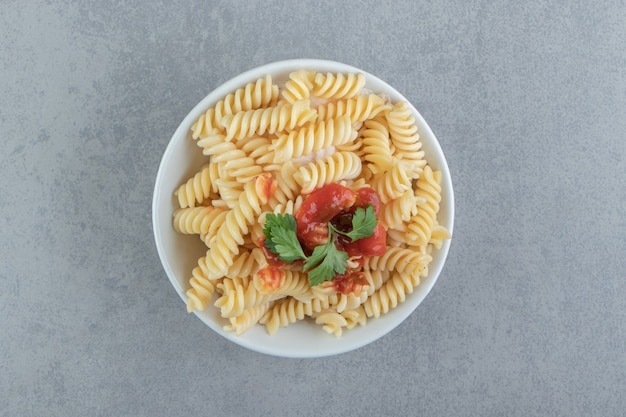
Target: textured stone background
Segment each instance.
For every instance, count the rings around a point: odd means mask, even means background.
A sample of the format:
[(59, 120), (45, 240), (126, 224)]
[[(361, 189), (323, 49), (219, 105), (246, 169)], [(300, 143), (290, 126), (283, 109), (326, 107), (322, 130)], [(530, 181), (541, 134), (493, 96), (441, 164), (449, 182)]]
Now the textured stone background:
[[(195, 1), (3, 1), (0, 10), (0, 416), (172, 416), (176, 415), (309, 416), (333, 415), (524, 416), (622, 416), (626, 407), (626, 4), (622, 1), (331, 1), (311, 2)], [(159, 161), (170, 137), (186, 113), (212, 89), (239, 72), (273, 61), (301, 57), (333, 59), (358, 66), (388, 81), (416, 105), (439, 138), (450, 165), (456, 196), (455, 234), (446, 267), (431, 294), (410, 318), (386, 337), (352, 353), (316, 360), (288, 360), (257, 354), (230, 343), (187, 314), (160, 265), (152, 237), (150, 198)]]

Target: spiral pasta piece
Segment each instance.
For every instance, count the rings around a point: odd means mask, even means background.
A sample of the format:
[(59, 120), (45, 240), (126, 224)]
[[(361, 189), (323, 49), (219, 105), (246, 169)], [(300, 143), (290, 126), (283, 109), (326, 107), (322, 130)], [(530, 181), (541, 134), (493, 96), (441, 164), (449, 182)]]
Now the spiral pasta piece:
[(268, 108), (239, 112), (232, 115), (227, 115), (222, 118), (222, 122), (226, 129), (227, 134), (224, 140), (229, 141), (233, 139), (241, 139), (247, 136), (260, 135), (267, 133), (272, 134), (299, 127), (316, 118), (317, 114), (315, 110), (311, 109), (309, 100), (302, 100), (292, 104), (286, 104)]
[(291, 103), (292, 104), (298, 101), (309, 98), (311, 94), (311, 90), (313, 87), (313, 80), (316, 73), (315, 71), (299, 70), (289, 74), (289, 81), (287, 81), (281, 94), (282, 99), (287, 103)]
[(342, 335), (344, 329), (351, 329), (358, 325), (364, 326), (367, 321), (367, 315), (364, 308), (361, 305), (355, 308), (341, 312), (332, 310), (324, 310), (318, 313), (314, 313), (315, 323), (323, 326), (323, 330), (338, 337)]
[(397, 307), (398, 304), (406, 300), (406, 295), (412, 293), (414, 289), (419, 283), (419, 276), (414, 276), (410, 274), (395, 272), (388, 281), (365, 302), (363, 306), (367, 316), (377, 318), (382, 314), (386, 314), (391, 309)]
[(356, 138), (356, 132), (352, 130), (351, 122), (348, 115), (344, 115), (327, 121), (322, 120), (314, 124), (310, 124), (298, 130), (292, 130), (290, 133), (281, 135), (274, 143), (271, 148), (274, 150), (274, 163), (283, 163), (295, 158), (325, 149), (334, 146), (338, 146), (347, 143)]
[(364, 271), (364, 276), (368, 283), (367, 294), (369, 297), (376, 291), (381, 288), (384, 283), (389, 279), (390, 275), (390, 271), (382, 270), (368, 270), (370, 269)]
[(407, 230), (387, 229), (387, 246), (394, 247), (405, 248), (407, 247), (405, 234)]
[(210, 169), (209, 164), (205, 164), (194, 176), (190, 178), (175, 191), (175, 196), (177, 196), (180, 208), (194, 207), (210, 197), (212, 188)]
[(234, 179), (240, 183), (245, 183), (252, 180), (255, 177), (263, 173), (263, 168), (256, 164), (255, 158), (249, 157), (243, 150), (236, 148), (233, 144), (233, 147), (218, 154), (213, 156), (213, 162), (218, 163), (223, 163), (224, 175)]
[(227, 278), (244, 278), (253, 276), (261, 267), (259, 261), (262, 257), (262, 251), (258, 248), (251, 249), (253, 250), (241, 252), (233, 258), (233, 262), (224, 276)]
[(200, 138), (205, 137), (223, 128), (217, 123), (216, 115), (214, 106), (206, 110), (206, 112), (201, 115), (191, 127), (192, 138), (196, 140)]
[[(353, 128), (353, 134), (351, 138), (347, 142), (335, 145), (332, 149), (342, 152), (351, 152), (358, 156), (362, 159), (364, 154), (363, 147), (363, 138), (356, 129)], [(363, 167), (366, 167), (365, 163)]]
[(313, 87), (311, 94), (316, 97), (331, 99), (351, 98), (360, 94), (365, 84), (365, 76), (361, 73), (338, 74), (328, 73), (317, 73), (314, 78)]
[(367, 163), (368, 167), (373, 174), (377, 174), (389, 170), (393, 164), (394, 160), (390, 146), (389, 132), (383, 119), (377, 118), (378, 119), (367, 120), (364, 124), (364, 128), (362, 132), (362, 142), (363, 158)]
[(328, 304), (338, 312), (340, 313), (346, 310), (354, 309), (361, 305), (368, 298), (369, 287), (366, 285), (355, 288), (355, 291), (346, 294), (338, 292), (329, 281), (326, 282), (311, 288), (313, 295), (318, 299), (327, 300)]
[(236, 179), (239, 183), (244, 183), (251, 180), (264, 172), (263, 167), (256, 162), (255, 159), (246, 156), (238, 159), (234, 159), (227, 162), (224, 167), (228, 174)]
[(233, 93), (229, 94), (223, 99), (217, 102), (215, 106), (209, 109), (201, 116), (197, 120), (191, 127), (192, 133), (192, 138), (196, 139), (208, 136), (213, 130), (223, 130), (223, 126), (220, 122), (224, 116), (236, 113), (271, 106), (277, 102), (279, 95), (279, 91), (278, 86), (273, 84), (271, 76), (267, 75), (253, 83), (248, 83), (245, 87), (238, 89)]
[(257, 109), (274, 105), (277, 101), (279, 96), (279, 90), (277, 85), (273, 84), (270, 74), (264, 77), (259, 79), (254, 83), (249, 83), (242, 89), (238, 89), (233, 93), (228, 95), (215, 106), (216, 110), (216, 116), (221, 118), (228, 114), (232, 114), (243, 111), (247, 111)]
[(235, 332), (237, 336), (240, 336), (254, 326), (265, 313), (270, 309), (272, 302), (268, 302), (266, 303), (257, 305), (243, 311), (242, 314), (236, 317), (229, 318), (229, 325), (224, 326), (224, 330), (228, 331)]
[(288, 326), (288, 325), (329, 307), (329, 305), (326, 300), (314, 299), (308, 302), (303, 302), (291, 297), (288, 297), (277, 300), (266, 314), (260, 319), (259, 323), (264, 324), (269, 335), (273, 335), (279, 328)]
[(387, 247), (385, 254), (378, 256), (373, 256), (367, 259), (365, 263), (365, 267), (372, 270), (389, 271), (395, 271), (419, 277), (423, 275), (428, 264), (433, 258), (429, 255), (425, 255), (408, 248), (392, 247)]
[(447, 228), (435, 222), (432, 228), (431, 232), (431, 236), (428, 244), (432, 244), (435, 249), (441, 249), (444, 240), (447, 240), (451, 238), (451, 235)]
[(198, 147), (202, 148), (202, 153), (207, 156), (219, 155), (225, 152), (230, 151), (236, 148), (236, 144), (225, 141), (226, 135), (220, 132), (214, 132), (198, 140), (196, 143)]
[(210, 301), (215, 291), (216, 282), (208, 279), (206, 272), (200, 266), (196, 266), (192, 271), (192, 277), (189, 279), (190, 289), (186, 291), (187, 298), (187, 311), (191, 312), (195, 310), (200, 311), (204, 310)]
[(387, 229), (396, 227), (410, 220), (411, 215), (417, 215), (417, 203), (422, 200), (414, 194), (413, 190), (410, 189), (405, 191), (400, 197), (393, 199), (382, 205), (380, 212), (379, 221)]
[(323, 311), (315, 315), (315, 324), (322, 325), (322, 329), (329, 334), (333, 334), (338, 337), (342, 335), (343, 327), (347, 327), (348, 323), (346, 319), (339, 313), (335, 311), (332, 310), (328, 311)]
[(340, 314), (346, 319), (347, 324), (346, 329), (353, 329), (356, 325), (363, 326), (367, 323), (367, 316), (363, 306), (356, 307), (358, 308), (345, 311)]
[[(277, 175), (275, 182), (276, 182), (276, 187), (274, 192), (264, 207), (264, 210), (270, 212), (279, 212), (284, 215), (290, 206), (292, 210), (294, 210), (301, 205), (303, 198), (299, 195), (300, 187), (293, 179), (287, 179), (282, 175)], [(290, 183), (293, 181), (295, 185), (295, 190), (293, 184)], [(294, 167), (294, 173), (296, 172)], [(294, 214), (294, 212), (288, 214)]]
[(384, 114), (387, 121), (391, 141), (395, 148), (396, 156), (401, 159), (409, 161), (414, 168), (416, 174), (415, 178), (417, 178), (426, 164), (426, 160), (424, 159), (425, 153), (422, 149), (422, 145), (415, 119), (407, 102), (399, 102), (390, 109), (386, 110)]
[(350, 294), (337, 293), (339, 300), (335, 307), (336, 311), (339, 313), (346, 311), (355, 309), (366, 301), (368, 297), (367, 287), (364, 287), (362, 292), (360, 294), (348, 293)]
[[(238, 149), (234, 143), (225, 141), (225, 136), (220, 134), (208, 136), (199, 140), (197, 145), (203, 148), (203, 154), (211, 156), (211, 160), (209, 164), (208, 174), (211, 179), (212, 191), (218, 194), (219, 198), (213, 199), (212, 204), (214, 206), (233, 208), (244, 188), (244, 182), (237, 179), (238, 174), (240, 179), (250, 180), (253, 174), (262, 172), (262, 170), (252, 166), (255, 161), (246, 160), (246, 155), (242, 151)], [(252, 167), (251, 170), (245, 171), (246, 167)], [(230, 161), (229, 169), (225, 168)]]
[(273, 301), (279, 297), (272, 294), (261, 294), (254, 286), (251, 279), (235, 277), (237, 278), (224, 278), (222, 282), (215, 287), (223, 294), (214, 303), (215, 307), (220, 308), (222, 317), (229, 318), (240, 316), (246, 310), (258, 305)]
[(200, 206), (198, 207), (178, 209), (174, 212), (174, 227), (177, 232), (185, 234), (198, 234), (204, 237), (211, 232), (215, 231), (216, 227), (219, 227), (220, 222), (224, 220), (224, 210), (215, 207), (207, 206)]
[(371, 94), (367, 96), (361, 95), (353, 98), (328, 102), (329, 103), (317, 106), (318, 120), (327, 120), (348, 114), (352, 123), (361, 123), (368, 119), (372, 118), (390, 108), (390, 105), (386, 103), (385, 99), (375, 94)]
[(426, 245), (430, 241), (433, 228), (439, 208), (439, 204), (441, 199), (440, 172), (433, 172), (430, 166), (426, 166), (421, 177), (417, 180), (415, 195), (422, 198), (425, 202), (419, 205), (417, 214), (411, 217), (407, 225), (408, 231), (407, 236), (415, 245)]
[(225, 176), (215, 181), (216, 186), (218, 191), (219, 199), (212, 200), (212, 205), (216, 207), (227, 208), (231, 209), (236, 206), (241, 195), (244, 191), (245, 184), (241, 183), (235, 179)]
[(255, 159), (261, 156), (264, 152), (265, 146), (270, 146), (272, 142), (272, 139), (264, 136), (256, 136), (252, 136), (246, 137), (236, 142), (237, 147), (243, 151), (249, 156)]
[(272, 144), (272, 139), (265, 137), (259, 136), (257, 137), (252, 137), (239, 141), (238, 145), (249, 157), (253, 159), (255, 164), (262, 168), (262, 172), (272, 171), (280, 170), (280, 164), (274, 164), (274, 152), (271, 148)]
[(303, 201), (303, 197), (299, 195), (295, 200), (290, 200), (284, 203), (277, 204), (272, 208), (272, 212), (276, 214), (287, 215), (285, 214), (295, 215), (301, 206)]
[(307, 274), (301, 271), (284, 270), (275, 268), (265, 268), (256, 272), (253, 277), (253, 283), (256, 289), (262, 294), (269, 294), (280, 297), (284, 297), (289, 296), (302, 301), (310, 300), (314, 296), (311, 288), (309, 284)]
[(394, 159), (394, 163), (389, 171), (382, 172), (377, 175), (375, 175), (371, 182), (371, 186), (379, 195), (383, 204), (402, 196), (404, 192), (412, 189), (412, 183), (406, 167), (401, 161)]
[(294, 178), (301, 186), (301, 192), (304, 194), (309, 194), (315, 189), (331, 183), (347, 179), (354, 179), (361, 173), (361, 161), (359, 157), (353, 153), (349, 152), (337, 152), (332, 155), (324, 158), (314, 163), (312, 162), (304, 166), (300, 167)]
[(244, 192), (240, 195), (237, 205), (227, 213), (224, 223), (220, 227), (216, 234), (215, 239), (208, 257), (207, 258), (207, 264), (212, 272), (212, 280), (224, 276), (228, 269), (233, 264), (233, 256), (239, 253), (239, 246), (244, 243), (243, 235), (248, 233), (248, 229), (258, 217), (261, 212), (261, 203), (256, 188), (256, 184), (260, 181), (261, 175), (253, 182), (248, 182), (245, 186)]
[[(282, 165), (276, 180), (277, 184), (277, 191), (280, 190), (284, 196), (291, 200), (295, 199), (298, 194), (300, 194), (300, 186), (295, 179), (295, 175), (298, 171), (298, 167), (294, 163), (293, 161), (288, 161)], [(285, 202), (282, 199), (281, 202)], [(277, 195), (278, 198), (278, 192)]]

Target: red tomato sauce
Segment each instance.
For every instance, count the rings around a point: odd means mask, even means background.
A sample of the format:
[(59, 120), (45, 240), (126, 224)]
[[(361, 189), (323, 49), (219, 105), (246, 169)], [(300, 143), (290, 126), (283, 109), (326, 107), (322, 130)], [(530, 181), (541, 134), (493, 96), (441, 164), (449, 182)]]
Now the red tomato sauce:
[(285, 278), (285, 271), (276, 266), (271, 266), (259, 270), (256, 275), (261, 282), (264, 290), (268, 292), (279, 289), (283, 286)]
[(349, 294), (351, 293), (357, 296), (362, 292), (364, 286), (368, 285), (368, 283), (363, 272), (353, 272), (349, 274), (337, 275), (332, 281), (334, 289), (338, 292), (344, 294)]
[(348, 188), (334, 183), (332, 183), (311, 192), (303, 202), (295, 217), (297, 224), (297, 234), (298, 238), (303, 245), (311, 250), (318, 246), (327, 242), (328, 238), (328, 230), (327, 223), (332, 220), (335, 216), (348, 209), (356, 202), (357, 194)]
[[(297, 235), (299, 240), (304, 247), (311, 250), (320, 245), (327, 243), (329, 235), (328, 225), (329, 221), (338, 231), (347, 232), (352, 231), (352, 218), (357, 208), (364, 208), (371, 204), (377, 217), (380, 211), (381, 203), (380, 197), (374, 190), (365, 187), (355, 191), (338, 184), (333, 183), (315, 190), (307, 196), (295, 216), (297, 225)], [(338, 234), (335, 243), (338, 249), (347, 252), (352, 264), (357, 263), (342, 275), (337, 275), (333, 280), (333, 284), (337, 291), (344, 294), (353, 293), (358, 294), (366, 283), (363, 273), (359, 271), (369, 256), (384, 255), (386, 248), (386, 231), (379, 222), (370, 237), (359, 239), (353, 242), (346, 236)]]
[(279, 259), (279, 255), (272, 252), (268, 249), (265, 243), (265, 239), (263, 238), (264, 239), (259, 239), (259, 240), (256, 244), (262, 251), (269, 264), (273, 266), (279, 266), (285, 263)]

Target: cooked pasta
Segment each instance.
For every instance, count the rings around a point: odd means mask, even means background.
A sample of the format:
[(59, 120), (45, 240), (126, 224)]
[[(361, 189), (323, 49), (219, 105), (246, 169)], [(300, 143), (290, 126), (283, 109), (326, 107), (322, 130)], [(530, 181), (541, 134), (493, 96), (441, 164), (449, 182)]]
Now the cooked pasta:
[(411, 179), (408, 167), (399, 160), (395, 159), (390, 170), (388, 171), (381, 172), (373, 177), (371, 184), (372, 188), (376, 190), (380, 197), (383, 204), (402, 196), (404, 192), (408, 191), (412, 188)]
[(363, 306), (367, 316), (377, 318), (386, 313), (391, 309), (396, 307), (400, 302), (404, 302), (407, 294), (412, 293), (415, 287), (419, 284), (420, 280), (419, 276), (399, 272), (395, 272), (389, 280), (377, 291), (367, 299)]
[(351, 98), (357, 96), (362, 90), (365, 84), (365, 77), (362, 73), (354, 74), (340, 74), (326, 73), (328, 74), (317, 73), (315, 76), (311, 93), (314, 96), (327, 99), (332, 99)]
[(367, 315), (365, 309), (361, 306), (356, 307), (356, 308), (340, 312), (331, 309), (329, 310), (324, 310), (318, 313), (314, 313), (315, 323), (322, 326), (322, 329), (328, 333), (337, 336), (341, 336), (343, 333), (343, 329), (351, 329), (358, 325), (364, 326), (367, 321)]
[(364, 122), (364, 129), (362, 133), (362, 137), (363, 159), (365, 160), (372, 174), (378, 174), (387, 171), (392, 167), (394, 160), (391, 148), (389, 133), (385, 119), (379, 117)]
[(409, 242), (422, 246), (429, 243), (439, 208), (439, 204), (441, 197), (440, 174), (433, 172), (430, 166), (426, 166), (422, 175), (416, 185), (415, 195), (422, 198), (424, 202), (418, 206), (416, 215), (412, 216), (407, 223), (408, 232), (406, 236)]
[(268, 301), (267, 303), (259, 304), (244, 310), (241, 314), (234, 317), (230, 317), (229, 320), (230, 324), (225, 326), (224, 329), (228, 331), (234, 331), (238, 337), (254, 326), (269, 309), (273, 303)]
[(322, 329), (328, 333), (337, 336), (342, 336), (342, 328), (348, 326), (348, 322), (341, 314), (333, 310), (328, 311), (323, 311), (315, 315), (315, 324), (322, 325)]
[[(248, 228), (256, 219), (261, 212), (260, 205), (260, 196), (256, 189), (256, 185), (259, 181), (258, 177), (255, 182), (250, 182), (246, 184), (244, 193), (242, 193), (237, 206), (229, 211), (219, 229), (217, 230), (215, 238), (206, 257), (206, 261), (208, 273), (205, 279), (209, 280), (213, 280), (221, 278), (228, 272), (228, 268), (234, 263), (233, 257), (239, 253), (239, 246), (244, 244), (243, 236), (248, 232)], [(203, 298), (201, 294), (194, 294), (195, 298), (189, 298), (189, 300), (193, 300), (192, 309), (197, 309), (197, 303), (195, 300)], [(204, 305), (204, 299), (201, 304)]]
[(263, 257), (261, 249), (255, 248), (249, 251), (243, 251), (234, 257), (233, 258), (233, 263), (229, 268), (225, 275), (226, 278), (245, 278), (249, 277), (257, 271), (260, 267), (265, 265), (265, 262), (262, 262)]
[[(362, 73), (324, 73), (304, 69), (290, 73), (284, 83), (277, 83), (268, 75), (229, 94), (203, 113), (192, 126), (190, 134), (206, 161), (194, 175), (186, 179), (174, 192), (173, 228), (180, 233), (200, 236), (207, 250), (192, 269), (186, 291), (188, 311), (204, 311), (211, 303), (225, 321), (224, 329), (240, 335), (256, 325), (263, 325), (270, 336), (283, 327), (304, 320), (318, 324), (324, 332), (338, 336), (355, 327), (366, 325), (368, 318), (378, 318), (405, 300), (427, 274), (433, 251), (439, 249), (451, 233), (437, 221), (441, 198), (441, 173), (430, 166), (420, 140), (419, 129), (410, 106), (404, 102), (392, 103), (385, 94), (365, 89), (366, 79)], [(303, 270), (303, 262), (279, 262), (266, 246), (265, 226), (271, 214), (297, 216), (317, 189), (334, 185), (365, 199), (372, 192), (381, 203), (375, 219), (384, 234), (379, 254), (351, 252), (346, 261), (347, 273), (311, 287), (309, 272)]]
[(351, 293), (345, 294), (341, 293), (337, 293), (336, 289), (327, 285), (328, 281), (326, 283), (313, 287), (312, 292), (316, 298), (323, 300), (340, 313), (347, 310), (355, 309), (366, 301), (368, 294), (368, 287), (364, 285), (359, 294)]
[(261, 109), (239, 112), (232, 115), (226, 115), (221, 119), (227, 133), (225, 140), (229, 141), (233, 139), (242, 139), (247, 136), (258, 135), (262, 135), (266, 133), (272, 134), (287, 130), (288, 131), (301, 126), (312, 120), (316, 117), (316, 112), (310, 108), (310, 104), (309, 100), (302, 100), (292, 104), (287, 104)]
[(240, 316), (244, 310), (249, 309), (261, 304), (265, 304), (278, 298), (280, 298), (272, 294), (263, 294), (258, 291), (249, 278), (225, 278), (221, 283), (217, 285), (217, 288), (222, 294), (216, 301), (214, 305), (220, 309), (222, 317), (228, 318)]
[(288, 103), (294, 103), (300, 100), (311, 98), (310, 97), (313, 86), (313, 80), (315, 77), (315, 71), (309, 71), (304, 69), (293, 72), (289, 75), (289, 81), (286, 82), (284, 88), (281, 93), (281, 96), (284, 101)]
[(408, 248), (388, 247), (383, 256), (373, 256), (368, 259), (365, 266), (372, 270), (387, 271), (396, 271), (418, 277), (424, 275), (425, 269), (432, 259), (430, 255), (425, 255)]
[(262, 294), (270, 294), (276, 296), (290, 296), (299, 300), (304, 301), (310, 300), (314, 295), (308, 281), (307, 274), (301, 271), (283, 270), (272, 268), (265, 268), (257, 271), (253, 277), (253, 283), (256, 289)]
[(174, 226), (177, 232), (185, 234), (197, 234), (205, 237), (215, 225), (217, 220), (224, 211), (222, 209), (211, 206), (200, 206), (198, 207), (185, 208), (177, 209), (174, 213)]
[(368, 286), (367, 293), (369, 297), (375, 292), (382, 287), (382, 286), (389, 278), (390, 272), (386, 271), (367, 269), (365, 272), (365, 278), (367, 282)]
[(178, 198), (180, 208), (193, 207), (211, 197), (212, 185), (210, 168), (210, 164), (205, 164), (199, 172), (198, 172), (185, 183), (180, 186), (175, 193)]
[(381, 212), (379, 220), (387, 229), (398, 227), (404, 222), (408, 222), (411, 218), (411, 216), (417, 214), (418, 203), (425, 200), (417, 196), (411, 188), (402, 193), (399, 197), (389, 201), (381, 206)]
[(348, 115), (344, 115), (327, 121), (322, 120), (314, 124), (309, 124), (301, 129), (292, 131), (288, 134), (281, 135), (270, 148), (274, 150), (274, 163), (283, 163), (298, 157), (316, 152), (332, 147), (342, 145), (356, 138), (357, 132), (352, 130), (352, 125)]
[(320, 188), (324, 185), (358, 177), (361, 171), (361, 159), (353, 153), (347, 152), (337, 152), (316, 162), (311, 162), (306, 165), (301, 167), (295, 175), (295, 179), (301, 187), (302, 194), (308, 194), (316, 188)]
[(192, 137), (196, 139), (205, 137), (211, 134), (215, 129), (220, 130), (224, 128), (221, 122), (224, 116), (229, 115), (243, 111), (257, 109), (269, 106), (278, 101), (279, 90), (277, 85), (273, 84), (271, 76), (267, 75), (253, 83), (249, 83), (245, 86), (228, 95), (223, 99), (217, 102), (216, 106), (209, 109), (196, 121), (192, 127)]
[(263, 168), (259, 165), (257, 165), (255, 159), (249, 156), (242, 150), (237, 148), (233, 148), (220, 154), (219, 156), (215, 156), (213, 159), (215, 163), (223, 163), (222, 168), (224, 172), (224, 175), (230, 178), (235, 178), (238, 183), (245, 183), (252, 180), (259, 175), (263, 173)]
[(450, 233), (447, 228), (437, 223), (435, 223), (432, 228), (431, 232), (431, 236), (429, 242), (435, 249), (440, 249), (444, 241), (450, 239), (451, 237)]
[(204, 262), (204, 258), (200, 258), (199, 263), (192, 271), (192, 276), (189, 280), (190, 288), (186, 293), (188, 298), (187, 307), (188, 312), (195, 310), (204, 310), (207, 306), (215, 291), (215, 286), (219, 282), (208, 279), (208, 272)]
[(366, 96), (360, 95), (356, 97), (348, 99), (333, 101), (318, 106), (318, 120), (327, 120), (344, 115), (348, 115), (353, 123), (359, 123), (374, 117), (380, 113), (390, 108), (389, 104), (381, 97), (375, 94), (371, 94)]
[(326, 300), (315, 298), (308, 302), (304, 302), (291, 297), (286, 297), (276, 301), (267, 313), (260, 319), (259, 323), (264, 324), (269, 334), (273, 334), (281, 327), (285, 327), (290, 324), (321, 311), (329, 306)]
[(424, 157), (425, 153), (422, 148), (416, 123), (411, 111), (406, 102), (401, 102), (394, 105), (391, 109), (387, 109), (384, 114), (388, 126), (391, 142), (395, 149), (396, 157), (410, 162), (414, 170), (418, 175), (426, 164)]

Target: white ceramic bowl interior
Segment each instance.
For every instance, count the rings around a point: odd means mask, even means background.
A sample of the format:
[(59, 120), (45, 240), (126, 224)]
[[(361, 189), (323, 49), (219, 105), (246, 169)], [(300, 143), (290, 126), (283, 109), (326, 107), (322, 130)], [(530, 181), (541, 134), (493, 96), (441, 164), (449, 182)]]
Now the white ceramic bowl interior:
[[(186, 116), (173, 135), (162, 158), (156, 179), (152, 208), (154, 236), (160, 259), (171, 283), (183, 301), (187, 299), (185, 292), (189, 287), (188, 282), (192, 270), (199, 258), (205, 254), (206, 248), (197, 236), (183, 235), (176, 232), (172, 226), (173, 212), (178, 206), (173, 194), (177, 187), (199, 170), (206, 158), (191, 137), (190, 128), (200, 115), (229, 93), (270, 73), (274, 81), (286, 81), (290, 72), (300, 69), (337, 73), (362, 72), (366, 77), (366, 87), (378, 93), (387, 93), (393, 102), (408, 100), (392, 87), (375, 76), (355, 67), (332, 61), (309, 59), (295, 59), (268, 64), (245, 72), (228, 81), (210, 93)], [(429, 274), (406, 300), (393, 310), (377, 319), (369, 319), (365, 326), (344, 331), (342, 337), (326, 334), (320, 326), (306, 320), (295, 323), (280, 329), (272, 337), (267, 334), (264, 326), (258, 325), (241, 336), (222, 330), (227, 321), (220, 316), (219, 309), (209, 305), (205, 311), (193, 313), (213, 330), (234, 343), (255, 351), (275, 356), (304, 358), (321, 357), (343, 353), (356, 349), (374, 341), (390, 332), (411, 314), (431, 290), (442, 270), (451, 244), (449, 240), (444, 242), (442, 248), (433, 252), (433, 260), (429, 267)], [(433, 169), (442, 171), (442, 200), (437, 220), (452, 233), (454, 216), (454, 201), (452, 184), (446, 160), (439, 143), (420, 113), (411, 104), (427, 160)], [(187, 308), (181, 302), (181, 309)]]

